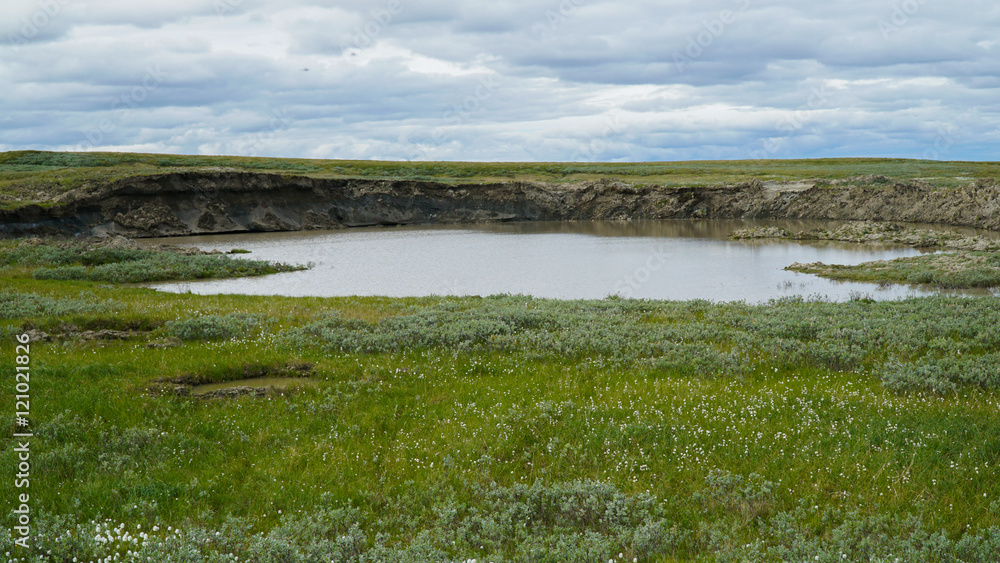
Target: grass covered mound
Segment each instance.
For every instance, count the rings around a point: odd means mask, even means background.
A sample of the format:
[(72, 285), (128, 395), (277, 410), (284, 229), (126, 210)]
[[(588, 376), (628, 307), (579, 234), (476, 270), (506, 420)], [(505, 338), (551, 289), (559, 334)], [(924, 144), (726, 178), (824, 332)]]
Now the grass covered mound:
[(1000, 251), (972, 251), (968, 252), (952, 252), (900, 258), (887, 261), (880, 260), (854, 265), (830, 265), (820, 262), (804, 264), (794, 263), (785, 269), (797, 272), (813, 274), (837, 280), (893, 283), (928, 284), (948, 289), (987, 288), (1000, 286)]
[(31, 268), (33, 277), (40, 280), (81, 280), (120, 283), (132, 283), (254, 276), (305, 269), (305, 267), (264, 261), (236, 258), (228, 255), (164, 246), (145, 250), (128, 239), (116, 238), (108, 240), (77, 241), (62, 239), (45, 240), (30, 239), (17, 243), (8, 242), (0, 247), (0, 266), (15, 268)]

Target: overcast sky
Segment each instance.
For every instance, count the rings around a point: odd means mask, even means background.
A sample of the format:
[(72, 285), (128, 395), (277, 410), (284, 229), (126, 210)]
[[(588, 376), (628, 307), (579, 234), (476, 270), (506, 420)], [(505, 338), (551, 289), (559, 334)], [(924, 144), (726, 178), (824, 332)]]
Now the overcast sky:
[(798, 0), (632, 1), (576, 0), (493, 0), (486, 2), (427, 0), (330, 1), (312, 0), (2, 0), (0, 24), (0, 149), (99, 150), (328, 158), (515, 161), (610, 161), (877, 156), (958, 160), (1000, 160), (1000, 4), (993, 0), (910, 0), (803, 2)]

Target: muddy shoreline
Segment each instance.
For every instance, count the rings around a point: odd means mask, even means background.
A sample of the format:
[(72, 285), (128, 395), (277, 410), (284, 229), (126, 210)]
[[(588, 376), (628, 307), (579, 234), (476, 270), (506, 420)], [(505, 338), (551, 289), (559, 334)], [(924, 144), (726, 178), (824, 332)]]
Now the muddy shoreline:
[(898, 181), (883, 177), (854, 178), (848, 181), (809, 181), (790, 183), (765, 183), (755, 180), (729, 186), (662, 187), (603, 180), (566, 185), (523, 182), (453, 185), (430, 181), (403, 181), (313, 178), (275, 174), (218, 171), (163, 174), (130, 178), (101, 186), (69, 192), (49, 202), (0, 211), (0, 236), (47, 235), (155, 237), (246, 232), (290, 231), (380, 225), (521, 221), (717, 219), (813, 219), (917, 222), (1000, 230), (1000, 184), (982, 180), (957, 188), (935, 188), (919, 181)]

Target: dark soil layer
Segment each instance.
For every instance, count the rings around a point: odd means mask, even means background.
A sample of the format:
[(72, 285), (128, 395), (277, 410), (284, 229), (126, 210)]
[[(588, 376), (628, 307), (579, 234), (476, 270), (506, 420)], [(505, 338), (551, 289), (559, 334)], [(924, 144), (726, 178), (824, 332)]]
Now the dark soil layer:
[(756, 180), (727, 186), (668, 187), (601, 180), (559, 185), (537, 182), (510, 182), (455, 184), (416, 180), (377, 180), (315, 178), (267, 173), (220, 171), (195, 171), (131, 177), (96, 186), (71, 190), (49, 201), (0, 210), (0, 235), (50, 234), (149, 237), (238, 232), (326, 229), (375, 225), (548, 220), (783, 219), (820, 219), (924, 222), (1000, 230), (1000, 185), (987, 179), (952, 188), (935, 187), (918, 180), (895, 181), (881, 176), (846, 180), (766, 184)]

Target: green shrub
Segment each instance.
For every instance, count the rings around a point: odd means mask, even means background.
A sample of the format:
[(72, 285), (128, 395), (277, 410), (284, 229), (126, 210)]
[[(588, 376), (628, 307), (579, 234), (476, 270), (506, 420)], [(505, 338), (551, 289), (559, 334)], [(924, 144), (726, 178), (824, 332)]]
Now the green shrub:
[[(498, 486), (500, 506), (481, 496), (476, 504), (452, 503), (436, 507), (439, 516), (425, 528), (391, 535), (373, 530), (394, 525), (384, 520), (370, 522), (366, 533), (362, 515), (352, 508), (326, 509), (289, 513), (270, 529), (256, 533), (247, 520), (229, 517), (217, 529), (190, 523), (177, 530), (130, 526), (107, 520), (78, 522), (70, 515), (39, 514), (34, 520), (32, 555), (10, 559), (11, 563), (108, 559), (127, 562), (261, 561), (291, 563), (455, 562), (468, 560), (553, 562), (693, 560), (701, 553), (724, 563), (803, 561), (829, 563), (848, 561), (909, 561), (995, 563), (1000, 547), (1000, 526), (952, 537), (942, 532), (928, 530), (920, 514), (867, 513), (856, 509), (821, 508), (803, 503), (795, 509), (756, 518), (752, 541), (746, 542), (731, 521), (721, 520), (693, 531), (652, 515), (659, 510), (642, 500), (597, 483), (578, 482), (561, 485), (537, 485), (512, 491)], [(758, 488), (721, 473), (709, 484), (710, 495), (724, 503), (758, 497), (763, 490), (760, 479), (748, 478)], [(0, 549), (10, 554), (14, 549), (10, 529), (0, 530)], [(623, 510), (632, 511), (615, 526), (602, 516)], [(829, 532), (816, 534), (815, 523), (822, 522)], [(517, 518), (547, 517), (549, 522), (510, 518)], [(568, 497), (569, 507), (559, 504)]]
[(896, 391), (927, 390), (940, 394), (952, 392), (963, 386), (973, 386), (985, 389), (1000, 389), (1000, 354), (991, 353), (978, 356), (971, 356), (932, 358), (925, 358), (913, 363), (904, 363), (897, 361), (891, 361), (882, 366), (880, 377), (887, 387)]
[[(1000, 528), (992, 527), (979, 533), (967, 533), (954, 541), (942, 532), (933, 532), (926, 529), (921, 518), (911, 514), (867, 514), (856, 510), (844, 511), (802, 506), (792, 511), (779, 513), (761, 523), (756, 540), (750, 543), (734, 542), (728, 530), (717, 528), (712, 531), (711, 548), (720, 563), (807, 561), (825, 563), (836, 563), (846, 561), (870, 561), (882, 563), (909, 562), (942, 562), (987, 563), (995, 562), (1000, 544)], [(829, 534), (815, 535), (810, 522), (821, 519), (830, 529)]]
[(88, 299), (76, 298), (54, 298), (35, 294), (10, 291), (0, 291), (0, 319), (56, 317), (77, 314), (102, 313), (116, 309), (119, 305), (113, 301), (106, 301), (100, 302)]
[(67, 265), (79, 260), (79, 250), (74, 248), (62, 247), (47, 245), (24, 245), (0, 251), (0, 264), (10, 266)]
[(167, 332), (172, 336), (184, 340), (225, 340), (247, 336), (253, 331), (264, 325), (267, 320), (266, 316), (242, 313), (231, 313), (226, 315), (207, 315), (179, 321), (170, 321), (166, 323)]
[(721, 352), (706, 344), (681, 344), (666, 347), (656, 364), (656, 368), (679, 375), (698, 377), (704, 377), (727, 376), (742, 373), (745, 367), (737, 354), (730, 352)]
[[(777, 300), (766, 305), (651, 302), (620, 299), (584, 302), (539, 300), (520, 296), (503, 296), (474, 301), (442, 301), (409, 313), (371, 322), (328, 315), (306, 325), (281, 332), (280, 343), (292, 347), (319, 347), (338, 352), (382, 353), (439, 347), (461, 350), (496, 351), (523, 351), (544, 356), (596, 356), (626, 362), (640, 362), (677, 375), (704, 377), (745, 375), (762, 368), (785, 370), (809, 368), (841, 372), (877, 368), (894, 357), (904, 362), (932, 354), (961, 360), (967, 375), (954, 374), (945, 385), (995, 386), (987, 365), (994, 356), (978, 356), (1000, 351), (1000, 307), (997, 300), (954, 298), (914, 299), (891, 303), (857, 301), (838, 303), (792, 299)], [(893, 367), (883, 379), (895, 388), (906, 388), (902, 380), (913, 377)]]
[(752, 473), (746, 477), (721, 469), (712, 469), (705, 479), (706, 487), (704, 492), (695, 493), (695, 499), (713, 507), (721, 507), (727, 510), (736, 512), (749, 519), (754, 519), (768, 512), (772, 503), (776, 484), (766, 480), (756, 473)]

